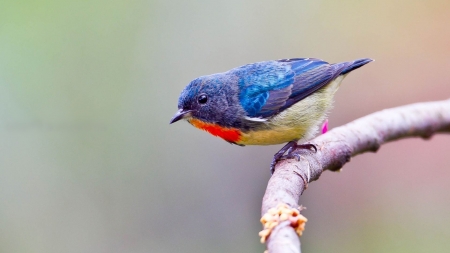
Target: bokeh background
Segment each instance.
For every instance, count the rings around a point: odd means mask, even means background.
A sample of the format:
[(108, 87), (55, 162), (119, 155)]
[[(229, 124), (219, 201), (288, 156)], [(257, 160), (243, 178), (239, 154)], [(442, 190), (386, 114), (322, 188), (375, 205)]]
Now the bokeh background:
[[(338, 126), (377, 110), (417, 102), (450, 98), (450, 4), (449, 0), (350, 1), (270, 1), (266, 0), (230, 1), (115, 1), (19, 1), (5, 0), (0, 6), (0, 252), (263, 252), (258, 236), (261, 200), (269, 177), (268, 169), (272, 156), (280, 147), (237, 147), (212, 137), (184, 123), (167, 124), (177, 108), (178, 94), (195, 77), (222, 71), (251, 62), (292, 57), (315, 57), (334, 62), (370, 57), (377, 60), (347, 76), (336, 97), (335, 108), (330, 117), (330, 127)], [(429, 140), (411, 139), (385, 145), (375, 154), (365, 154), (355, 158), (339, 173), (327, 172), (304, 193), (300, 203), (308, 208), (303, 212), (309, 220), (302, 242), (304, 252), (448, 252), (450, 248), (450, 135), (439, 135)]]

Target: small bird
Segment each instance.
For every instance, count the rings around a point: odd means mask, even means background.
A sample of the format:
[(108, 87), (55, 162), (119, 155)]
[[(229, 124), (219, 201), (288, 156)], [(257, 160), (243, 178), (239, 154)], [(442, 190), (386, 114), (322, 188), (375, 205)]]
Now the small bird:
[(206, 131), (213, 135), (221, 138), (230, 143), (242, 146), (247, 145), (270, 145), (288, 143), (275, 154), (271, 164), (271, 170), (273, 174), (275, 165), (280, 159), (297, 157), (293, 151), (298, 148), (312, 149), (317, 150), (313, 144), (296, 144), (300, 141), (310, 140), (316, 133), (320, 125), (326, 118), (328, 111), (332, 108), (333, 98), (341, 82), (348, 73), (372, 61), (367, 58), (353, 61), (331, 64), (322, 60), (313, 58), (294, 58), (254, 63), (235, 68), (225, 72), (200, 77), (190, 82), (181, 93), (178, 102), (178, 110), (169, 124), (185, 119), (195, 127)]

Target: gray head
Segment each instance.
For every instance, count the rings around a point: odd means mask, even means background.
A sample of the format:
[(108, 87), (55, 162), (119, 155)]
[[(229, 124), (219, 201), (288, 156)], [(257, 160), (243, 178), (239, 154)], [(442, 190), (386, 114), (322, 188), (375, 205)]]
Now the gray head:
[(239, 104), (238, 93), (238, 87), (237, 78), (233, 78), (233, 76), (227, 73), (222, 73), (213, 75), (200, 77), (194, 80), (184, 88), (179, 98), (178, 105), (178, 111), (169, 123), (173, 123), (182, 119), (188, 119), (192, 117), (208, 123), (216, 123), (222, 126), (230, 127), (238, 124), (239, 120), (238, 115), (242, 110)]

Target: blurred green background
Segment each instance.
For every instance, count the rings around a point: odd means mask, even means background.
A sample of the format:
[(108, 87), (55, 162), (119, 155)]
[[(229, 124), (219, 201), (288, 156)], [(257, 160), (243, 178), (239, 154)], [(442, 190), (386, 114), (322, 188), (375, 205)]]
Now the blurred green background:
[[(195, 77), (222, 71), (251, 62), (291, 57), (315, 57), (334, 62), (370, 57), (377, 60), (347, 77), (336, 97), (335, 107), (330, 118), (330, 127), (337, 126), (377, 110), (415, 102), (450, 98), (450, 4), (448, 0), (344, 1), (143, 1), (17, 1), (5, 0), (0, 6), (0, 252), (263, 252), (258, 236), (261, 201), (269, 175), (268, 165), (279, 146), (241, 148), (212, 137), (184, 123), (167, 124), (177, 108), (178, 94)], [(377, 154), (367, 154), (355, 158), (339, 173), (327, 172), (304, 193), (300, 203), (308, 208), (304, 213), (309, 219), (302, 241), (304, 252), (448, 252), (450, 248), (450, 149), (450, 136), (440, 135), (426, 141), (415, 139), (384, 145)]]

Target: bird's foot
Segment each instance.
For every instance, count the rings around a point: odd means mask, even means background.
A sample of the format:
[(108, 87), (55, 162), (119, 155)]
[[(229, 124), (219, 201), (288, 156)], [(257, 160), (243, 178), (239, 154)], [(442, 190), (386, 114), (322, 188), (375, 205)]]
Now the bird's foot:
[(315, 145), (311, 144), (299, 144), (298, 145), (296, 141), (293, 141), (289, 142), (283, 147), (275, 154), (271, 163), (270, 170), (271, 174), (273, 174), (275, 170), (275, 164), (281, 160), (290, 159), (296, 158), (294, 159), (300, 160), (300, 156), (295, 150), (299, 149), (303, 149), (314, 150), (314, 152), (317, 152), (317, 148)]

